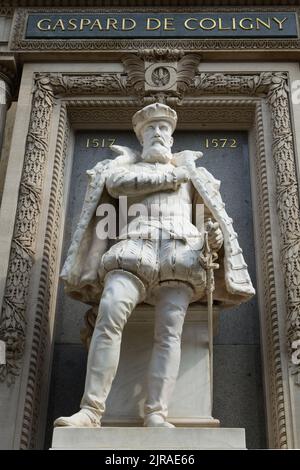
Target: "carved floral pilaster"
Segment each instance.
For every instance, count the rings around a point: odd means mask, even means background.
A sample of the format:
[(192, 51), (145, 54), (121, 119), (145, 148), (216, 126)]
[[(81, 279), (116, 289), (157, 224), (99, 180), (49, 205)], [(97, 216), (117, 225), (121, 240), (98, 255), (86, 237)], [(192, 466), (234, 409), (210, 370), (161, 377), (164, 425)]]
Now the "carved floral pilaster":
[(6, 343), (6, 365), (0, 365), (0, 381), (6, 381), (10, 385), (20, 373), (21, 362), (24, 351), (26, 331), (26, 310), (31, 272), (35, 259), (37, 233), (41, 208), (41, 197), (45, 175), (46, 162), (48, 156), (49, 135), (53, 108), (55, 101), (55, 94), (96, 94), (107, 93), (119, 95), (126, 93), (126, 78), (121, 74), (104, 74), (84, 76), (79, 75), (45, 74), (36, 74), (32, 102), (32, 110), (25, 150), (23, 172), (20, 187), (15, 226), (11, 247), (10, 258), (2, 310), (0, 317), (0, 339)]
[(271, 111), (273, 143), (272, 149), (275, 165), (277, 206), (281, 235), (281, 259), (284, 273), (287, 313), (286, 325), (287, 337), (287, 342), (294, 373), (300, 373), (300, 220), (299, 197), (294, 151), (293, 137), (290, 118), (287, 79), (286, 74), (278, 74), (269, 77), (265, 77), (265, 81), (270, 82), (268, 93), (268, 100)]
[(126, 74), (118, 73), (103, 73), (99, 74), (93, 74), (86, 76), (75, 74), (61, 75), (63, 74), (51, 74), (51, 83), (55, 90), (55, 92), (65, 95), (74, 95), (83, 94), (88, 95), (93, 94), (100, 95), (103, 93), (108, 93), (112, 95), (124, 95), (126, 92), (128, 87)]
[(258, 75), (247, 75), (243, 76), (219, 73), (215, 74), (203, 73), (196, 76), (194, 82), (194, 87), (189, 91), (193, 94), (243, 94), (256, 96), (263, 94), (267, 97), (271, 115), (273, 144), (272, 149), (275, 164), (277, 204), (277, 210), (281, 234), (281, 257), (284, 274), (287, 311), (286, 327), (287, 335), (287, 343), (294, 372), (300, 372), (300, 243), (300, 212), (293, 140), (290, 117), (287, 77), (286, 73), (278, 73), (266, 72)]
[(49, 78), (40, 76), (36, 79), (33, 95), (31, 119), (27, 138), (22, 179), (20, 187), (15, 226), (11, 249), (5, 292), (0, 320), (0, 337), (6, 344), (6, 364), (0, 367), (0, 378), (3, 382), (6, 378), (9, 383), (13, 382), (20, 371), (20, 362), (24, 352), (26, 319), (25, 315), (31, 271), (34, 261), (38, 223), (41, 206), (41, 197), (48, 146), (49, 130), (54, 100), (54, 96)]

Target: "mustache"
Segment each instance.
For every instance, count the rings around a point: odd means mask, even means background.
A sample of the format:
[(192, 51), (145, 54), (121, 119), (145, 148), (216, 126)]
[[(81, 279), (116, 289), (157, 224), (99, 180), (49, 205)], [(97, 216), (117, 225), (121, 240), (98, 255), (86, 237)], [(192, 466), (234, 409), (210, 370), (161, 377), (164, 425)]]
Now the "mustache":
[(166, 142), (165, 144), (164, 140), (159, 137), (154, 137), (151, 142), (154, 143), (159, 143), (164, 146), (166, 147)]

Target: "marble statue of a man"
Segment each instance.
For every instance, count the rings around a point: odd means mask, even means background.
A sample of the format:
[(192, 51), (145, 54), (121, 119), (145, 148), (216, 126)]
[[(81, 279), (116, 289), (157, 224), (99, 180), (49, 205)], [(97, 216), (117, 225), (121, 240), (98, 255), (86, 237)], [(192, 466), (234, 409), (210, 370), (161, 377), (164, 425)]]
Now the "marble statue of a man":
[[(194, 220), (196, 204), (204, 206), (204, 221), (211, 219), (208, 240), (211, 250), (218, 254), (219, 269), (215, 273), (214, 302), (224, 306), (238, 304), (249, 299), (254, 292), (241, 249), (219, 193), (219, 182), (204, 168), (195, 166), (195, 160), (201, 156), (201, 152), (185, 151), (172, 155), (173, 134), (177, 120), (176, 112), (165, 104), (155, 103), (143, 108), (132, 117), (134, 130), (143, 148), (140, 156), (127, 147), (116, 146), (114, 150), (120, 155), (116, 159), (101, 162), (88, 172), (90, 180), (80, 220), (72, 241), (62, 273), (66, 291), (71, 296), (92, 305), (100, 305), (89, 351), (85, 388), (81, 404), (81, 410), (72, 416), (57, 418), (54, 426), (100, 426), (101, 418), (105, 409), (105, 403), (115, 376), (119, 360), (122, 331), (129, 317), (137, 304), (144, 302), (155, 306), (155, 327), (154, 344), (147, 376), (147, 395), (144, 412), (144, 426), (174, 427), (167, 420), (169, 402), (179, 370), (181, 333), (186, 312), (190, 303), (197, 301), (206, 302), (206, 268), (200, 260), (204, 244), (204, 227), (197, 227)], [(104, 239), (99, 232), (99, 205), (118, 202), (121, 211), (120, 198), (127, 196), (128, 223), (126, 227), (126, 236), (119, 236), (114, 240)], [(132, 210), (138, 203), (140, 211)]]

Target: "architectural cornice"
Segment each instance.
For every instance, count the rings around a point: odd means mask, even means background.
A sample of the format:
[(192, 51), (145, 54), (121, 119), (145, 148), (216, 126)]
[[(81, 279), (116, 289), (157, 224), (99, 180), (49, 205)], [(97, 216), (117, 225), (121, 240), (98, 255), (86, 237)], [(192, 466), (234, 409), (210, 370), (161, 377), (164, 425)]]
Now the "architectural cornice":
[[(181, 7), (182, 9), (183, 4), (182, 0), (154, 0), (147, 2), (142, 2), (139, 0), (61, 0), (51, 0), (51, 6), (48, 6), (49, 2), (42, 0), (0, 0), (0, 7), (70, 7), (140, 7), (144, 10), (145, 6), (152, 7)], [(218, 7), (227, 8), (241, 6), (249, 8), (254, 7), (278, 7), (299, 6), (299, 0), (252, 0), (248, 2), (244, 0), (185, 0), (184, 5), (186, 7)]]
[[(10, 51), (14, 53), (21, 53), (29, 51), (36, 54), (59, 51), (59, 53), (70, 52), (79, 54), (83, 52), (96, 53), (129, 53), (133, 52), (137, 54), (141, 51), (156, 51), (156, 54), (161, 54), (168, 50), (184, 51), (192, 53), (204, 53), (209, 54), (216, 51), (233, 53), (231, 51), (255, 53), (263, 53), (273, 51), (277, 54), (281, 51), (292, 54), (294, 59), (299, 60), (297, 55), (300, 50), (300, 38), (294, 38), (244, 38), (167, 38), (163, 37), (153, 38), (125, 38), (121, 37), (111, 38), (88, 38), (80, 39), (56, 38), (25, 38), (28, 13), (48, 13), (50, 8), (45, 6), (40, 8), (18, 8), (15, 12), (9, 44)], [(184, 7), (176, 7), (176, 12), (182, 12), (211, 11), (208, 1), (207, 6), (202, 8), (192, 7), (189, 3)], [(106, 6), (99, 4), (97, 10), (91, 6), (87, 9), (91, 12), (104, 13), (112, 2), (107, 0)], [(229, 9), (233, 12), (249, 11), (250, 5), (241, 7), (236, 4)], [(272, 7), (272, 11), (281, 10), (298, 11), (294, 6), (278, 7), (278, 2), (276, 7)], [(155, 11), (160, 12), (175, 11), (170, 6), (163, 8), (163, 0), (159, 7), (155, 7)], [(156, 3), (150, 2), (143, 8), (143, 12), (152, 12)], [(78, 5), (76, 8), (70, 7), (68, 13), (78, 13), (87, 11)], [(56, 13), (67, 11), (61, 5), (56, 7)], [(120, 9), (115, 5), (109, 11), (118, 13)], [(267, 11), (271, 9), (263, 6), (258, 10), (256, 6), (257, 11)], [(224, 8), (215, 7), (214, 12), (227, 10)], [(125, 11), (138, 11), (132, 6)]]

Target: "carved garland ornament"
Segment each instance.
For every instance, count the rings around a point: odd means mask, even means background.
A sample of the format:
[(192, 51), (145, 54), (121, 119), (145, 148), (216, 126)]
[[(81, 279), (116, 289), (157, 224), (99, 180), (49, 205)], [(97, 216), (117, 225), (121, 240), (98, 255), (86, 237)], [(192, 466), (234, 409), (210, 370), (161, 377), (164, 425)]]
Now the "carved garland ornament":
[(274, 256), (272, 242), (272, 231), (270, 210), (268, 180), (267, 175), (267, 157), (265, 147), (265, 140), (262, 107), (261, 101), (256, 107), (255, 125), (256, 129), (256, 154), (255, 159), (256, 179), (259, 190), (258, 193), (258, 205), (259, 209), (258, 216), (259, 237), (261, 245), (261, 266), (263, 273), (263, 289), (262, 293), (264, 314), (261, 320), (265, 337), (266, 353), (265, 378), (268, 385), (269, 395), (268, 405), (271, 419), (271, 425), (269, 431), (269, 441), (271, 447), (284, 449), (288, 447), (288, 443), (285, 400), (285, 392), (281, 356), (281, 349), (279, 329), (279, 316), (276, 291), (274, 265), (271, 261)]
[(34, 324), (33, 335), (33, 339), (31, 347), (30, 364), (28, 376), (23, 418), (23, 423), (20, 441), (21, 442), (20, 449), (37, 448), (36, 441), (38, 435), (38, 423), (39, 411), (41, 403), (41, 392), (44, 374), (45, 362), (46, 337), (44, 332), (48, 330), (49, 314), (57, 276), (57, 262), (61, 221), (61, 215), (63, 202), (64, 184), (64, 173), (65, 163), (69, 141), (70, 129), (67, 118), (67, 112), (66, 107), (63, 103), (61, 107), (57, 137), (56, 150), (55, 152), (51, 187), (44, 247), (42, 259), (40, 280)]
[(49, 133), (55, 93), (64, 93), (65, 95), (77, 93), (87, 94), (95, 93), (96, 88), (98, 93), (122, 94), (126, 93), (124, 77), (120, 74), (107, 74), (84, 77), (76, 76), (65, 76), (57, 74), (37, 75), (33, 92), (32, 111), (27, 138), (22, 178), (20, 188), (14, 233), (12, 242), (8, 272), (2, 311), (0, 317), (0, 339), (6, 343), (6, 364), (0, 366), (0, 380), (11, 384), (20, 373), (21, 361), (24, 352), (26, 328), (26, 320), (25, 316), (31, 272), (34, 263), (39, 216), (41, 211), (41, 200), (48, 148)]

